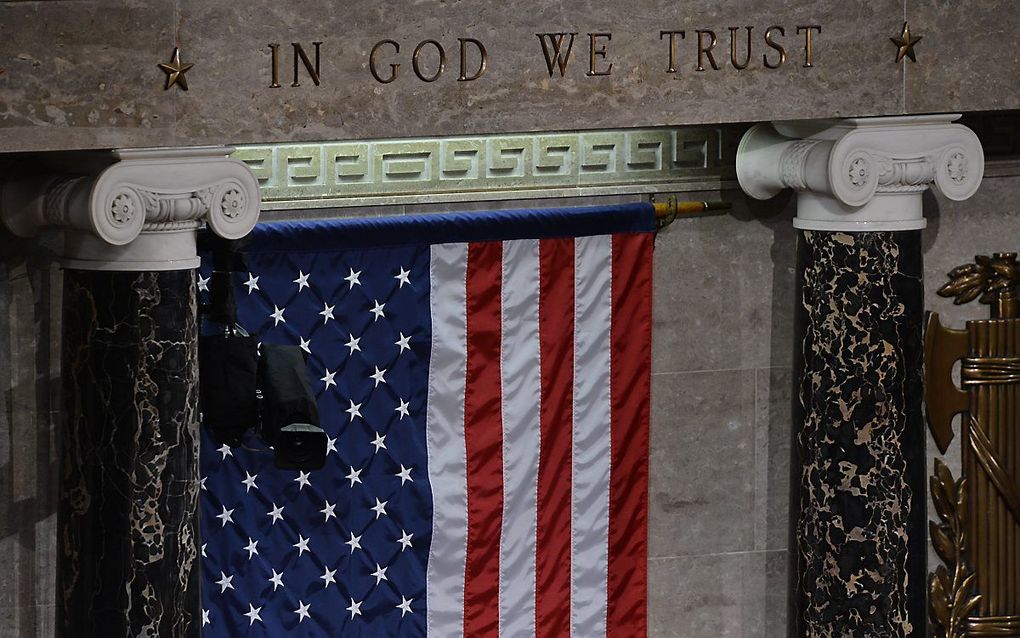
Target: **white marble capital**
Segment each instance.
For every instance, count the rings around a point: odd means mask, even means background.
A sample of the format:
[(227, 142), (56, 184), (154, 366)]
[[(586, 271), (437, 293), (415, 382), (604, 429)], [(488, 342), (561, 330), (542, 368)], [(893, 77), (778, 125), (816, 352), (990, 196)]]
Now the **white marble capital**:
[(921, 199), (926, 190), (933, 187), (950, 199), (960, 201), (972, 196), (982, 181), (984, 166), (983, 148), (973, 131), (953, 122), (961, 116), (953, 114), (766, 123), (755, 125), (743, 136), (737, 152), (736, 171), (742, 190), (755, 199), (769, 199), (788, 187), (797, 192), (797, 215), (793, 225), (806, 230), (857, 232), (911, 230), (925, 228)]
[(15, 235), (31, 238), (47, 227), (62, 229), (64, 236), (63, 263), (68, 268), (91, 270), (149, 271), (197, 268), (196, 232), (204, 223), (218, 235), (232, 240), (245, 236), (257, 221), (261, 204), (257, 180), (245, 163), (227, 157), (233, 149), (226, 147), (193, 147), (119, 150), (103, 156), (83, 158), (81, 172), (39, 175), (23, 180), (3, 183), (0, 193), (0, 217)]

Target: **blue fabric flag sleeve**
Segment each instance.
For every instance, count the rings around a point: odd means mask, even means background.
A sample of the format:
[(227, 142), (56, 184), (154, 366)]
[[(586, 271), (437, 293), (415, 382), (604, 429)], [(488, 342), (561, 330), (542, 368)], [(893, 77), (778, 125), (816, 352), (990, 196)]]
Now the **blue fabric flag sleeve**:
[(479, 213), (463, 213), (310, 221), (271, 222), (258, 224), (252, 232), (248, 251), (303, 251), (322, 250), (331, 251), (366, 247), (424, 245), (441, 243), (515, 239), (590, 236), (626, 232), (647, 232), (655, 229), (654, 207), (648, 202), (609, 206), (516, 210)]

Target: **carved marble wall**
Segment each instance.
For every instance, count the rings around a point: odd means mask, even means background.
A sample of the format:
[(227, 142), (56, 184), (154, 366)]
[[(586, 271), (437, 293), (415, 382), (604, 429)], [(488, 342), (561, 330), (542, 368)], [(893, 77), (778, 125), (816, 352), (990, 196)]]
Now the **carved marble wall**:
[[(0, 146), (3, 150), (278, 142), (558, 130), (1020, 108), (1020, 94), (1011, 80), (1020, 74), (1020, 60), (1009, 50), (1020, 24), (1013, 0), (954, 2), (950, 0), (620, 0), (566, 0), (544, 3), (348, 0), (341, 12), (322, 0), (211, 2), (205, 0), (63, 1), (0, 3)], [(412, 71), (412, 51), (424, 39), (433, 39), (447, 49), (446, 73), (433, 82), (420, 81)], [(458, 38), (478, 38), (489, 51), (488, 72), (476, 81), (458, 81)], [(549, 70), (537, 33), (576, 34), (565, 73)], [(169, 62), (174, 46), (181, 46), (181, 61), (195, 65), (187, 74), (189, 91), (163, 92), (164, 76), (156, 64)], [(923, 40), (916, 47), (917, 62), (895, 63), (897, 49), (888, 39), (899, 34), (905, 19)], [(392, 64), (401, 64), (396, 80), (383, 85), (372, 78), (369, 65), (372, 48), (386, 38), (401, 45), (399, 54), (387, 45), (375, 62), (385, 78)], [(315, 61), (314, 42), (321, 42), (318, 84), (294, 60), (294, 41)], [(429, 44), (420, 57), (428, 76), (437, 68), (437, 49)], [(271, 88), (272, 43), (278, 43), (279, 88)], [(785, 64), (775, 69), (778, 53), (764, 41), (771, 25), (772, 39), (786, 50)], [(675, 38), (675, 72), (670, 73), (670, 43), (663, 31), (685, 31)], [(812, 55), (807, 59), (805, 27), (814, 25)], [(697, 51), (716, 40), (711, 60)], [(300, 86), (293, 86), (292, 67), (300, 69)], [(598, 33), (612, 33), (612, 40), (588, 37)], [(752, 28), (750, 51), (742, 36)], [(590, 54), (605, 45), (606, 57)]]

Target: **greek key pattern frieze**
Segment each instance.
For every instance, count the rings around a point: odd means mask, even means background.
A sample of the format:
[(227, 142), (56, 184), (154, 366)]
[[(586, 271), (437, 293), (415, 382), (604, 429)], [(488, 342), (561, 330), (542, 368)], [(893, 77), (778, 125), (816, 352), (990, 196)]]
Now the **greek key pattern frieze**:
[(246, 163), (258, 179), (264, 209), (328, 206), (369, 205), (408, 196), (419, 197), (557, 191), (597, 188), (679, 184), (717, 178), (725, 165), (721, 156), (721, 128), (658, 128), (625, 130), (424, 139), (380, 140), (238, 147), (232, 157)]

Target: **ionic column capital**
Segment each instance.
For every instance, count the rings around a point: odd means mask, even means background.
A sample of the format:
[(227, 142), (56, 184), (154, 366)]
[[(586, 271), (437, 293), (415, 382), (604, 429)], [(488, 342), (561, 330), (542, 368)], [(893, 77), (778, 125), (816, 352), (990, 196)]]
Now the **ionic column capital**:
[(230, 147), (196, 147), (190, 148), (118, 150), (107, 155), (104, 168), (79, 174), (50, 174), (4, 183), (0, 195), (0, 216), (14, 234), (24, 237), (36, 236), (43, 228), (52, 227), (64, 230), (64, 265), (76, 269), (137, 271), (197, 268), (196, 231), (204, 223), (223, 238), (236, 239), (248, 233), (259, 218), (260, 198), (257, 180), (245, 164), (229, 158)]
[(756, 124), (744, 135), (738, 149), (736, 163), (738, 180), (745, 193), (757, 199), (769, 199), (788, 187), (798, 192), (796, 227), (809, 230), (844, 231), (909, 230), (925, 228), (921, 202), (924, 191), (933, 187), (950, 199), (960, 201), (972, 196), (982, 181), (984, 166), (983, 148), (973, 131), (953, 122), (961, 116), (952, 114)]

